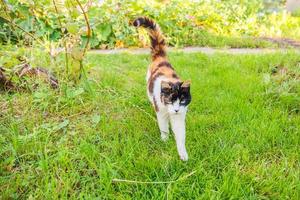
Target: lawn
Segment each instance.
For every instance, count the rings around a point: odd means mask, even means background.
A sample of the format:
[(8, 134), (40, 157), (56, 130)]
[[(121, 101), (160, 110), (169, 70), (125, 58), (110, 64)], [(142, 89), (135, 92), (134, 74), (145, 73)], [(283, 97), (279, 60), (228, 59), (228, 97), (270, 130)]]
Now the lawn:
[[(128, 54), (110, 55), (89, 54), (87, 58), (89, 71), (89, 85), (85, 82), (72, 85), (62, 81), (60, 89), (56, 91), (42, 86), (32, 93), (28, 92), (8, 94), (1, 93), (0, 109), (0, 199), (96, 199), (172, 199), (300, 199), (300, 193), (300, 120), (298, 104), (291, 107), (289, 102), (283, 103), (276, 95), (267, 93), (274, 84), (266, 83), (266, 79), (274, 67), (283, 65), (288, 68), (298, 65), (300, 55), (294, 52), (260, 55), (240, 55), (218, 54), (213, 55), (173, 53), (169, 56), (171, 62), (183, 79), (191, 79), (192, 100), (187, 117), (187, 150), (189, 154), (189, 162), (182, 162), (177, 155), (174, 137), (165, 142), (161, 141), (153, 110), (146, 97), (145, 82), (146, 69), (149, 62), (149, 55), (132, 55)], [(122, 179), (152, 182), (179, 180), (172, 183), (142, 183), (116, 182), (112, 179)]]

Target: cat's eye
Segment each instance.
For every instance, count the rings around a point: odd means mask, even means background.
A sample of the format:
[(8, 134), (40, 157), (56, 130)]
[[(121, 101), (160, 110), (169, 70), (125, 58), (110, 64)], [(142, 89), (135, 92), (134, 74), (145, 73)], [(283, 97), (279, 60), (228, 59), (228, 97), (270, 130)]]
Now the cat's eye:
[(180, 104), (183, 105), (185, 105), (187, 103), (187, 99), (182, 97), (180, 100)]

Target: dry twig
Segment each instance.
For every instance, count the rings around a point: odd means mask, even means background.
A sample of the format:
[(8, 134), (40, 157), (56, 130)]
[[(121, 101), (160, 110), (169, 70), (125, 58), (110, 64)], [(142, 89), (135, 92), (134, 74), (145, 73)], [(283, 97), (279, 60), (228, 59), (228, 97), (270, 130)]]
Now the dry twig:
[(177, 182), (182, 181), (186, 179), (196, 173), (196, 170), (182, 177), (177, 179), (178, 180), (164, 181), (153, 181), (155, 182), (147, 181), (138, 181), (134, 180), (120, 179), (112, 179), (112, 182), (121, 183), (119, 182), (127, 183), (144, 184), (168, 184)]

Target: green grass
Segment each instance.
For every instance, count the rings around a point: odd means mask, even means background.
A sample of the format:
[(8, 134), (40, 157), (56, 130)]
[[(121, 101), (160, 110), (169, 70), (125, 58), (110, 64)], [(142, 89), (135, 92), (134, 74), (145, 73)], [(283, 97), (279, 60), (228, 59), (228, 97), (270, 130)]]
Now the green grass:
[[(90, 84), (93, 91), (89, 91), (84, 82), (74, 86), (61, 82), (60, 91), (54, 91), (42, 86), (36, 92), (15, 94), (0, 94), (0, 199), (96, 199), (181, 199), (300, 199), (300, 171), (299, 167), (300, 151), (300, 118), (299, 113), (267, 92), (270, 86), (264, 82), (265, 74), (270, 74), (272, 68), (277, 65), (283, 65), (289, 67), (296, 66), (300, 55), (292, 52), (286, 54), (246, 55), (237, 56), (222, 54), (211, 55), (174, 53), (170, 54), (170, 60), (182, 78), (192, 80), (192, 99), (187, 118), (187, 147), (190, 161), (181, 162), (177, 154), (174, 138), (165, 143), (161, 141), (159, 131), (154, 118), (155, 114), (146, 97), (145, 84), (146, 69), (149, 62), (149, 55), (88, 55)], [(166, 181), (175, 180), (195, 171), (192, 176), (172, 184), (152, 184), (112, 183), (113, 178), (143, 181)]]
[(199, 31), (188, 35), (182, 36), (180, 40), (176, 42), (176, 37), (172, 38), (171, 36), (169, 43), (170, 43), (169, 46), (176, 46), (180, 47), (191, 46), (199, 46), (221, 48), (274, 48), (278, 48), (279, 46), (278, 44), (274, 43), (271, 42), (261, 38), (249, 37), (231, 37), (221, 36), (206, 32), (207, 31)]

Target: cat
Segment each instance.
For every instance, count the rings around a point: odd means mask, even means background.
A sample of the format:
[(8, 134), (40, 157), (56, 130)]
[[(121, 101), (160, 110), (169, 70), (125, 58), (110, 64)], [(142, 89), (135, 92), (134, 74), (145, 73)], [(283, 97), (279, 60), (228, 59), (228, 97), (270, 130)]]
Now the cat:
[(169, 138), (169, 122), (175, 137), (177, 150), (181, 160), (186, 161), (188, 160), (188, 154), (186, 150), (185, 143), (186, 132), (185, 127), (185, 120), (188, 106), (191, 102), (190, 85), (190, 81), (182, 81), (176, 73), (173, 67), (168, 61), (166, 53), (166, 42), (158, 24), (148, 17), (139, 17), (133, 21), (133, 26), (146, 28), (150, 37), (152, 62), (149, 67), (146, 78), (147, 84), (147, 92), (149, 99), (153, 106), (156, 112), (158, 124), (160, 131), (162, 140), (165, 141)]

